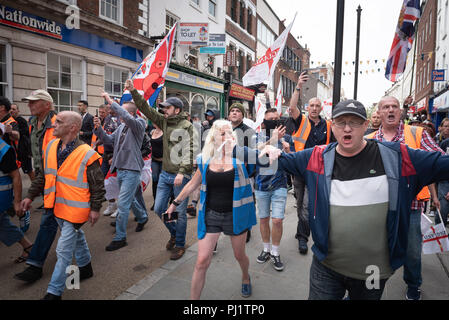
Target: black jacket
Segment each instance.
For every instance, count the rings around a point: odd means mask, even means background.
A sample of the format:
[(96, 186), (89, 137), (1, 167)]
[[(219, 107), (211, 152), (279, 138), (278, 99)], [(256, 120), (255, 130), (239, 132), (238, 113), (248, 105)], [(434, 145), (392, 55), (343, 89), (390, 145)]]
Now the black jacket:
[(84, 142), (90, 146), (92, 142), (92, 138), (94, 126), (93, 121), (93, 116), (89, 113), (87, 112), (83, 119), (81, 130), (79, 130), (83, 132), (82, 136), (80, 133), (80, 139)]

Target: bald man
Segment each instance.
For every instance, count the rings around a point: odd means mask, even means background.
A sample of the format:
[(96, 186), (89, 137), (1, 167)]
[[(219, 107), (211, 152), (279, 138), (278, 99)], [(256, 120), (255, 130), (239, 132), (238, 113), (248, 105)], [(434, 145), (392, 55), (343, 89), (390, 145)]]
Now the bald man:
[[(72, 262), (72, 258), (75, 254), (77, 264), (80, 269), (80, 281), (94, 276), (91, 264), (91, 257), (84, 234), (81, 228), (84, 223), (89, 222), (93, 226), (98, 219), (105, 192), (104, 185), (104, 179), (99, 162), (100, 156), (88, 145), (79, 139), (79, 132), (81, 128), (82, 120), (81, 116), (74, 112), (66, 111), (58, 114), (53, 125), (54, 130), (53, 135), (57, 138), (50, 141), (44, 151), (42, 167), (45, 174), (41, 172), (33, 182), (27, 197), (21, 203), (22, 211), (30, 210), (32, 200), (44, 192), (44, 209), (53, 213), (61, 230), (61, 235), (56, 249), (57, 261), (50, 283), (47, 290), (47, 295), (43, 298), (49, 300), (60, 299), (65, 287), (66, 275), (65, 270)], [(48, 252), (49, 248), (40, 248)], [(42, 275), (42, 268), (39, 273)]]
[[(295, 145), (295, 151), (297, 152), (305, 149), (312, 148), (318, 145), (326, 145), (334, 141), (331, 128), (331, 122), (321, 118), (320, 114), (323, 109), (321, 100), (317, 98), (313, 98), (309, 100), (308, 109), (308, 116), (302, 113), (298, 106), (300, 96), (303, 85), (308, 81), (309, 77), (305, 71), (299, 77), (295, 90), (290, 101), (290, 105), (289, 110), (290, 118), (287, 124), (287, 134), (291, 135)], [(308, 250), (308, 241), (310, 234), (310, 230), (308, 218), (308, 192), (303, 176), (295, 176), (293, 180), (297, 211), (298, 220), (296, 238), (298, 241), (298, 247), (300, 254), (307, 254)]]

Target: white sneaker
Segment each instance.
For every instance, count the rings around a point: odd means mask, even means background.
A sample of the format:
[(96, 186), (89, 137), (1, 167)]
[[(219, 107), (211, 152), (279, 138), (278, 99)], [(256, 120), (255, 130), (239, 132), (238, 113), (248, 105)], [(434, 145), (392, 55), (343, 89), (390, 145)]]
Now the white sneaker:
[(110, 217), (112, 218), (116, 218), (118, 213), (118, 209), (114, 211), (115, 212), (111, 214)]
[(117, 209), (117, 203), (115, 202), (109, 202), (107, 209), (103, 212), (104, 217), (105, 216), (108, 216), (115, 212)]
[(428, 214), (429, 217), (435, 217), (435, 215), (434, 211), (430, 211)]

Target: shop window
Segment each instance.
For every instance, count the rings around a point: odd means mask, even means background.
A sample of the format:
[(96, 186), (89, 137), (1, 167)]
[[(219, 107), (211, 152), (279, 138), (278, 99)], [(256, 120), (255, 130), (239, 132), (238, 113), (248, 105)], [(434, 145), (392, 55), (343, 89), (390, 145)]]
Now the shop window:
[(216, 11), (217, 3), (216, 5), (217, 0), (209, 0), (209, 14), (214, 17), (216, 16)]
[(10, 98), (8, 92), (9, 94), (10, 85), (8, 79), (8, 74), (7, 70), (8, 66), (7, 49), (5, 44), (0, 44), (0, 96), (4, 96)]
[(193, 97), (192, 101), (190, 114), (199, 117), (201, 117), (202, 120), (204, 120), (205, 106), (205, 102), (204, 98), (200, 95), (198, 94)]
[(217, 98), (214, 97), (210, 97), (207, 102), (207, 109), (217, 110), (218, 112), (219, 108)]
[(124, 90), (124, 86), (126, 81), (130, 76), (129, 71), (108, 66), (105, 66), (105, 87), (104, 89), (111, 97), (120, 99), (122, 95)]
[(122, 0), (100, 0), (100, 12), (99, 16), (104, 19), (121, 25), (122, 23)]
[(51, 53), (47, 53), (47, 86), (49, 94), (53, 97), (55, 107), (57, 111), (70, 111), (83, 96), (82, 83), (83, 83), (82, 64), (81, 60)]

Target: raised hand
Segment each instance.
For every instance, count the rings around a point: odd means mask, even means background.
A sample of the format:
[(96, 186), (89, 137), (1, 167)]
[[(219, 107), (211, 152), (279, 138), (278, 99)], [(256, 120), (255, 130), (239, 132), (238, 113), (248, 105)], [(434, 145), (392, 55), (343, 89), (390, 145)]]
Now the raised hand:
[(125, 85), (125, 90), (129, 90), (130, 91), (134, 90), (133, 81), (131, 79), (127, 79), (129, 80), (126, 80)]

